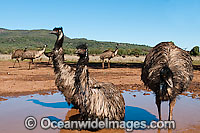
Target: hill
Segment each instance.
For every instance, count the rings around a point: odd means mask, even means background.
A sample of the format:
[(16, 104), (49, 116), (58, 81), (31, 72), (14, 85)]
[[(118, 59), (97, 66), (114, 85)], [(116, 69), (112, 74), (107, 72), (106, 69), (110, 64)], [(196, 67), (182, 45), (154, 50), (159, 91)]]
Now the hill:
[[(50, 51), (52, 49), (56, 39), (56, 36), (52, 35), (49, 34), (50, 30), (41, 29), (39, 30), (10, 30), (2, 28), (0, 28), (0, 53), (8, 54), (12, 52), (12, 50), (17, 49), (24, 49), (25, 47), (29, 49), (38, 49), (42, 48), (45, 44), (49, 44), (48, 45), (47, 51)], [(84, 42), (88, 44), (89, 52), (91, 54), (99, 54), (103, 52), (104, 50), (109, 49), (114, 50), (116, 46), (117, 42), (107, 42), (92, 40), (88, 40), (84, 38), (80, 38), (70, 39), (71, 38), (65, 36), (65, 38), (63, 46), (66, 54), (73, 54), (76, 48), (76, 46)], [(119, 43), (119, 55), (132, 55), (130, 54), (137, 55), (135, 54), (143, 55), (147, 54), (149, 50), (151, 47), (145, 45), (141, 45), (125, 43)]]

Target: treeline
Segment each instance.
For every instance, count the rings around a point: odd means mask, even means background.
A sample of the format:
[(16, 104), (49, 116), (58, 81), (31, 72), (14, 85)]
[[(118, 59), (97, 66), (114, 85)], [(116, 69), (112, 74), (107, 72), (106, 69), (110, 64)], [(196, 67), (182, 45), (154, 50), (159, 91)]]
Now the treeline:
[[(47, 50), (47, 51), (51, 51), (53, 48), (56, 38), (55, 36), (49, 34), (50, 30), (9, 30), (0, 28), (0, 53), (4, 54), (8, 54), (12, 53), (13, 50), (18, 49), (24, 49), (24, 48), (37, 50), (41, 49), (46, 43), (48, 45)], [(88, 40), (84, 38), (79, 38), (71, 39), (65, 36), (65, 41), (64, 39), (63, 47), (66, 55), (67, 54), (74, 54), (76, 48), (79, 44), (86, 43), (88, 44), (89, 54), (100, 54), (104, 51), (108, 49), (112, 50), (116, 50), (115, 49), (118, 44), (119, 51), (118, 54), (121, 55), (146, 55), (151, 48), (151, 47), (145, 45), (141, 45), (126, 43), (107, 42), (92, 40)]]

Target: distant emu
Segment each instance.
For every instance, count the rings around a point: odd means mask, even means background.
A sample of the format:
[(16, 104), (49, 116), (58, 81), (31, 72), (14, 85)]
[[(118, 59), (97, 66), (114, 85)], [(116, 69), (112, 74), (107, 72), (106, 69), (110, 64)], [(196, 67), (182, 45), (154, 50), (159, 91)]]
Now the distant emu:
[(102, 61), (102, 68), (104, 68), (104, 63), (106, 59), (108, 63), (108, 68), (110, 68), (110, 59), (116, 56), (118, 52), (118, 48), (116, 45), (116, 49), (113, 51), (109, 50), (105, 50), (100, 56), (100, 58)]
[(161, 119), (161, 101), (169, 101), (169, 115), (168, 120), (172, 120), (173, 109), (176, 102), (176, 97), (188, 88), (189, 84), (192, 80), (193, 76), (193, 71), (192, 60), (189, 54), (185, 51), (176, 46), (175, 46), (173, 42), (162, 42), (155, 46), (146, 57), (144, 63), (144, 65), (142, 69), (142, 73), (141, 78), (146, 86), (148, 86), (155, 93), (156, 97), (156, 104), (158, 109), (159, 119), (160, 121)]
[(19, 61), (19, 60), (22, 56), (23, 54), (26, 50), (26, 47), (23, 51), (23, 49), (19, 49), (13, 50), (11, 57), (11, 59), (15, 59), (15, 61), (13, 67), (14, 69), (16, 61), (18, 61), (19, 67), (21, 67)]
[(22, 60), (26, 59), (30, 59), (32, 61), (30, 62), (29, 63), (29, 70), (30, 68), (30, 64), (32, 63), (33, 65), (33, 60), (40, 57), (44, 52), (47, 46), (46, 44), (43, 49), (39, 51), (35, 50), (26, 50), (22, 55), (22, 59), (21, 57)]

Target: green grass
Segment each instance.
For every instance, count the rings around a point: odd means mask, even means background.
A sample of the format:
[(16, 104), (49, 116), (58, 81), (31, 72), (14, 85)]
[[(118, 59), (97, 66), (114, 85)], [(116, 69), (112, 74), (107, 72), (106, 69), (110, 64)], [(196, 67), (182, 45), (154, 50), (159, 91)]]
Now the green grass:
[(193, 65), (200, 65), (200, 60), (195, 60), (191, 63), (193, 63)]

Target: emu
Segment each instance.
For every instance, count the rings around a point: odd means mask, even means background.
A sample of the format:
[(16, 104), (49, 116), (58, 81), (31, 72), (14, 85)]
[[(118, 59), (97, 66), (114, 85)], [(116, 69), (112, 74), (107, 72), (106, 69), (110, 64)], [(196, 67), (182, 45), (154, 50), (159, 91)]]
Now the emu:
[(193, 71), (192, 60), (189, 54), (185, 51), (178, 47), (172, 42), (162, 42), (155, 46), (146, 57), (144, 63), (142, 70), (141, 78), (145, 85), (151, 89), (155, 94), (156, 98), (156, 104), (158, 109), (159, 119), (160, 121), (161, 119), (161, 102), (164, 101), (169, 101), (169, 113), (168, 120), (172, 120), (173, 109), (175, 105), (176, 101), (176, 97), (188, 88), (189, 84), (192, 80), (193, 76)]
[(65, 97), (65, 98), (69, 105), (71, 102), (75, 107), (79, 109), (82, 119), (93, 118), (97, 118), (101, 119), (108, 118), (111, 120), (120, 120), (124, 118), (125, 112), (125, 107), (124, 100), (120, 92), (116, 89), (114, 85), (110, 83), (102, 83), (98, 82), (94, 79), (89, 77), (89, 73), (87, 67), (88, 60), (89, 60), (87, 51), (87, 47), (84, 45), (77, 47), (77, 53), (80, 57), (80, 58), (76, 67), (76, 70), (72, 69), (68, 64), (64, 64), (64, 55), (62, 46), (64, 39), (64, 35), (62, 27), (60, 28), (55, 28), (49, 33), (57, 35), (57, 39), (54, 46), (53, 53), (53, 63), (55, 75), (56, 77), (55, 84)]
[(17, 49), (12, 51), (11, 59), (15, 59), (15, 61), (13, 65), (13, 69), (17, 60), (18, 63), (20, 68), (21, 66), (19, 62), (20, 57), (21, 58), (23, 54), (26, 50), (26, 47), (23, 51), (23, 49)]
[(75, 101), (76, 101), (78, 106), (79, 106), (80, 113), (84, 116), (86, 116), (83, 118), (90, 118), (95, 119), (93, 118), (98, 118), (102, 120), (106, 118), (109, 118), (109, 120), (120, 120), (124, 119), (125, 109), (125, 105), (123, 97), (118, 89), (111, 83), (97, 82), (92, 85), (89, 84), (89, 80), (90, 78), (87, 65), (89, 60), (88, 51), (87, 46), (84, 44), (77, 46), (77, 49), (76, 54), (78, 54), (79, 58), (76, 68), (75, 77), (75, 84), (74, 82), (75, 90)]
[(100, 56), (100, 58), (102, 61), (102, 67), (104, 70), (104, 63), (107, 58), (108, 62), (108, 68), (110, 68), (110, 59), (116, 56), (118, 52), (118, 48), (116, 45), (116, 49), (113, 51), (109, 50), (105, 50)]
[(61, 91), (64, 96), (65, 96), (65, 100), (70, 104), (72, 103), (75, 107), (76, 108), (77, 108), (72, 98), (72, 97), (74, 94), (74, 89), (73, 91), (74, 85), (74, 79), (75, 71), (73, 68), (66, 64), (64, 64), (64, 54), (62, 46), (63, 44), (64, 39), (64, 35), (62, 27), (60, 28), (54, 28), (53, 31), (50, 32), (50, 34), (53, 34), (57, 36), (57, 39), (54, 46), (53, 52), (53, 56), (52, 58), (54, 70), (55, 76), (55, 83), (59, 91)]
[(30, 62), (29, 63), (29, 70), (30, 68), (30, 64), (32, 63), (33, 65), (33, 60), (40, 57), (44, 52), (47, 46), (46, 44), (43, 49), (39, 51), (35, 50), (26, 50), (22, 55), (21, 60), (23, 61), (25, 59), (29, 59), (32, 61)]

